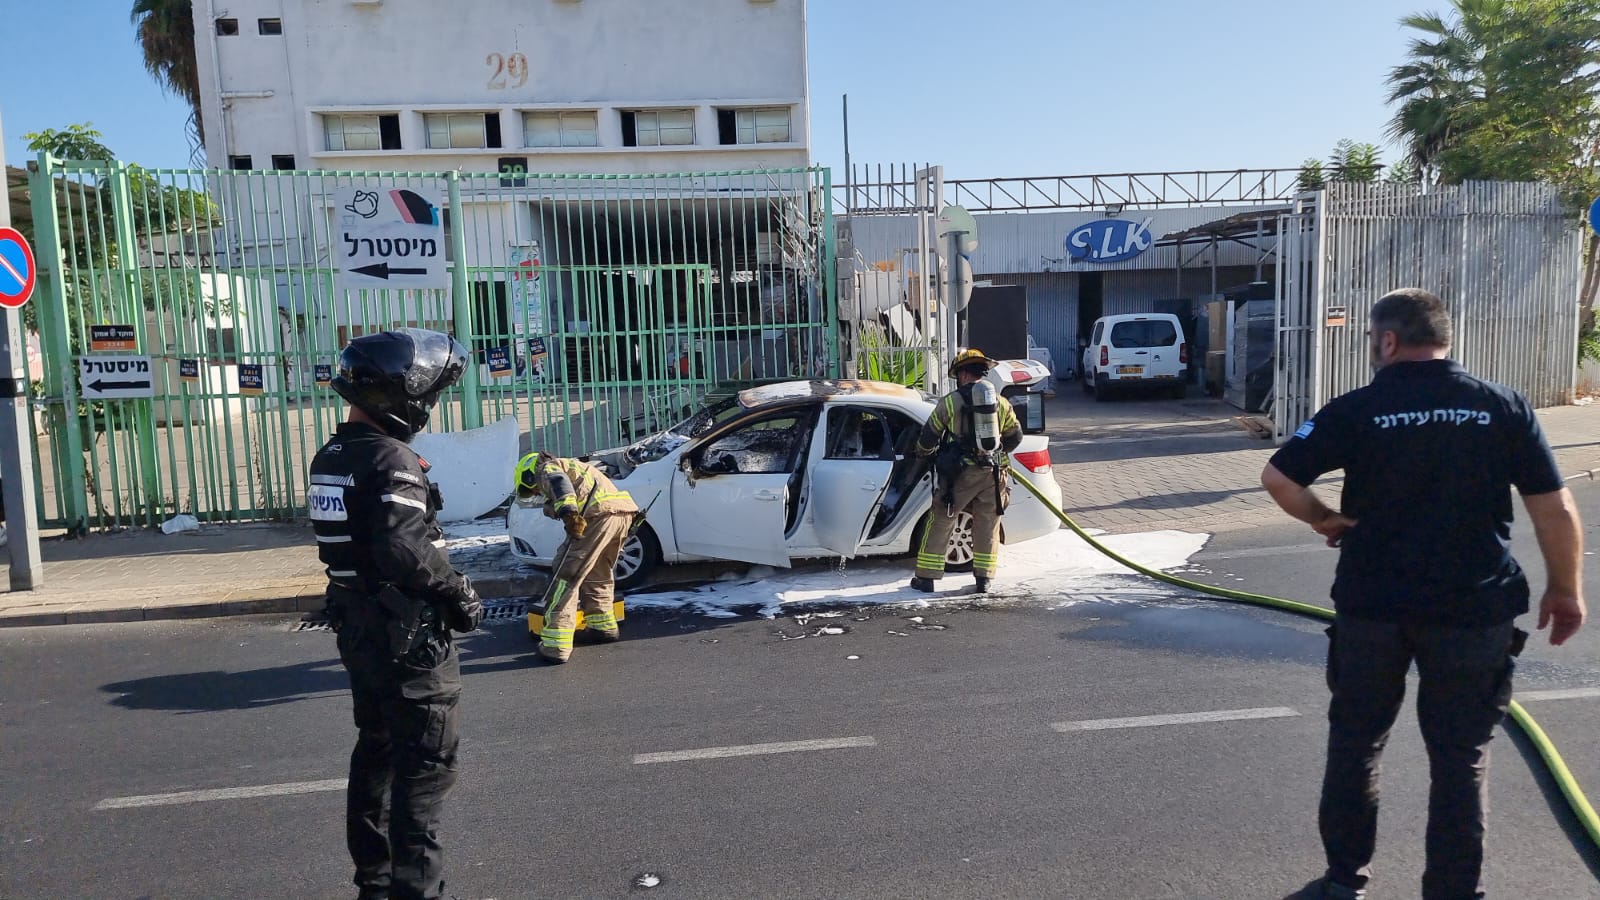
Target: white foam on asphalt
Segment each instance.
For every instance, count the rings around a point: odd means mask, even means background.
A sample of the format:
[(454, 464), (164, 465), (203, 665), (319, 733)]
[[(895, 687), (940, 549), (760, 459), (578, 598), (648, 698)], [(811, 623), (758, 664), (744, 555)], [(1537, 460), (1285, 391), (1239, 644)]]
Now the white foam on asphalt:
[(218, 789), (185, 791), (161, 794), (110, 798), (96, 804), (94, 810), (109, 810), (186, 804), (201, 802), (293, 795), (346, 790), (347, 778)]
[(1061, 722), (1051, 724), (1052, 729), (1062, 733), (1176, 725), (1294, 717), (1301, 716), (1295, 709), (1284, 707), (1276, 707), (1142, 716)]
[(870, 736), (859, 736), (842, 738), (751, 744), (676, 751), (638, 754), (633, 757), (633, 763), (637, 765), (673, 762), (707, 760), (759, 755), (874, 747), (877, 743), (875, 738)]
[[(733, 610), (755, 610), (767, 618), (782, 614), (783, 607), (823, 603), (928, 605), (930, 601), (985, 599), (962, 594), (972, 586), (971, 575), (950, 574), (940, 583), (942, 592), (930, 596), (910, 589), (911, 561), (902, 559), (865, 558), (838, 565), (808, 563), (790, 571), (761, 566), (691, 590), (629, 594), (628, 608), (690, 609), (709, 616), (734, 616)], [(1131, 592), (1126, 581), (1111, 577), (1135, 574), (1092, 548), (1071, 532), (1062, 529), (1044, 537), (1000, 549), (1000, 572), (989, 599), (1025, 598), (1057, 602), (1057, 607), (1086, 602), (1142, 602), (1175, 596), (1180, 592), (1157, 585), (1143, 585)], [(1103, 542), (1114, 551), (1159, 571), (1180, 568), (1204, 547), (1209, 535), (1175, 531), (1159, 531), (1103, 537)]]

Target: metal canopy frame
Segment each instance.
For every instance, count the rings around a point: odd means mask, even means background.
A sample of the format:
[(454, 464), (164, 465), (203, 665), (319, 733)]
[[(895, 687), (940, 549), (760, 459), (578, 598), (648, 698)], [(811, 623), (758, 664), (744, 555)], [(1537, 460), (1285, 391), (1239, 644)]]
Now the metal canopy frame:
[[(975, 212), (1022, 212), (1097, 209), (1117, 213), (1131, 209), (1270, 204), (1291, 200), (1298, 192), (1299, 168), (1247, 168), (1230, 170), (1069, 175), (946, 180), (943, 200)], [(915, 196), (914, 179), (906, 177), (915, 167), (900, 165), (854, 165), (846, 183), (835, 187), (834, 201), (854, 215), (902, 215), (912, 211), (910, 199)]]

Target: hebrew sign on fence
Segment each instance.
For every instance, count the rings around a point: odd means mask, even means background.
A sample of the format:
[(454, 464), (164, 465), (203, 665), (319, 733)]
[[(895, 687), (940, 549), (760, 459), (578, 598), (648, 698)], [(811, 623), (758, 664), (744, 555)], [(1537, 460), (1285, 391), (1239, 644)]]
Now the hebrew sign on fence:
[(439, 195), (414, 188), (398, 189), (347, 187), (338, 190), (334, 218), (335, 257), (338, 262), (337, 286), (345, 290), (447, 288), (450, 284)]

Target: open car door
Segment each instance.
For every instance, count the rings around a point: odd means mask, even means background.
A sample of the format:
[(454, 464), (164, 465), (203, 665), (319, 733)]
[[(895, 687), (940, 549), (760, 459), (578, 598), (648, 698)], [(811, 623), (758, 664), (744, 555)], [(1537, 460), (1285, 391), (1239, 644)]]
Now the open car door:
[(797, 498), (790, 497), (790, 481), (805, 457), (805, 442), (811, 438), (811, 415), (809, 410), (779, 412), (737, 427), (684, 454), (672, 482), (671, 507), (677, 546), (681, 552), (703, 557), (788, 567), (790, 563), (786, 537)]
[(856, 555), (887, 489), (896, 461), (889, 421), (883, 411), (861, 406), (828, 405), (825, 427), (818, 428), (810, 475), (812, 516), (818, 544), (846, 559)]

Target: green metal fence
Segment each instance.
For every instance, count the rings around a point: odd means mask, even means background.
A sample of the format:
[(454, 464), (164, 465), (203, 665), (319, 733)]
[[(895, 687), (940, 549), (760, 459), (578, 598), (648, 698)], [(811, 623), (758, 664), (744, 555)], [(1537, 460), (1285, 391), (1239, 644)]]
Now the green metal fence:
[[(655, 176), (146, 170), (117, 163), (64, 162), (41, 155), (31, 181), (41, 279), (36, 311), (47, 371), (29, 394), (41, 426), (35, 446), (43, 521), (75, 530), (156, 524), (179, 512), (210, 521), (280, 519), (304, 515), (304, 473), (310, 457), (344, 413), (327, 383), (342, 344), (363, 333), (410, 325), (449, 330), (473, 350), (478, 363), (442, 401), (430, 428), (455, 431), (515, 416), (530, 445), (569, 455), (616, 445), (671, 425), (718, 386), (759, 380), (835, 376), (839, 366), (829, 173), (823, 168)], [(351, 189), (436, 198), (448, 283), (419, 289), (354, 289), (342, 272)], [(150, 357), (150, 398), (84, 400), (89, 369), (129, 356)], [(129, 327), (124, 344), (96, 344), (96, 325)]]

